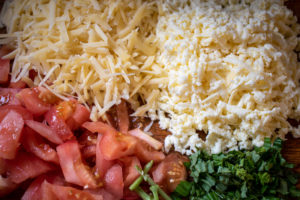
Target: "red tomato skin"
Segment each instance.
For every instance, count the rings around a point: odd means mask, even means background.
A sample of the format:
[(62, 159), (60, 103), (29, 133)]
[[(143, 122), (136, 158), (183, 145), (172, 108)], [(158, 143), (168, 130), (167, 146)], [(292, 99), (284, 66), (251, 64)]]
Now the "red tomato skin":
[(29, 88), (24, 88), (26, 89), (22, 89), (17, 95), (17, 96), (22, 103), (32, 114), (36, 116), (40, 116), (44, 114), (50, 109), (51, 105), (41, 100), (38, 96), (38, 94), (36, 90)]
[[(77, 199), (94, 200), (103, 200), (103, 199), (102, 195), (91, 194), (90, 192), (73, 188), (74, 187), (55, 185), (57, 184), (51, 184), (46, 181), (44, 181), (42, 185), (42, 191), (44, 192), (43, 196), (43, 200), (50, 200), (54, 199), (63, 200), (73, 200)], [(51, 196), (51, 198), (48, 197)]]
[(143, 141), (139, 141), (136, 146), (136, 150), (135, 154), (141, 162), (146, 163), (151, 161), (152, 160), (157, 163), (165, 159), (165, 156), (163, 152), (154, 150), (154, 149), (144, 142)]
[(26, 88), (27, 85), (24, 81), (20, 80), (16, 82), (10, 82), (9, 87), (9, 88), (20, 89)]
[(122, 133), (127, 133), (129, 128), (129, 118), (127, 106), (126, 101), (122, 100), (120, 104), (117, 105), (117, 113), (118, 123), (119, 131)]
[(57, 133), (48, 126), (45, 124), (32, 120), (25, 120), (26, 125), (39, 134), (43, 137), (47, 139), (53, 143), (56, 144), (62, 144), (63, 142), (61, 138), (59, 137)]
[(133, 156), (129, 156), (131, 157), (126, 157), (121, 159), (121, 160), (124, 164), (124, 186), (126, 187), (132, 184), (139, 176), (140, 175), (138, 171), (137, 171), (135, 167), (138, 166), (141, 168), (141, 166), (140, 162), (137, 157)]
[(52, 148), (46, 143), (45, 142), (41, 136), (36, 133), (31, 129), (27, 127), (25, 127), (23, 131), (22, 139), (22, 143), (24, 147), (27, 151), (32, 153), (39, 158), (48, 162), (52, 162), (56, 164), (59, 164), (58, 157), (56, 151)]
[(119, 132), (112, 127), (107, 124), (97, 121), (99, 122), (85, 122), (82, 126), (92, 132), (97, 132), (103, 134), (103, 137), (100, 142), (100, 148), (103, 155), (104, 159), (109, 160), (113, 160), (126, 156), (133, 155), (135, 151), (135, 147), (137, 142), (136, 138), (129, 135), (123, 134)]
[(0, 123), (8, 113), (13, 110), (14, 111), (21, 115), (24, 120), (32, 120), (33, 118), (32, 114), (26, 110), (26, 109), (21, 106), (15, 105), (3, 105), (5, 106), (0, 106)]
[(75, 129), (79, 128), (83, 123), (89, 120), (90, 114), (89, 110), (84, 106), (78, 103), (77, 102), (75, 109), (75, 110), (71, 118), (74, 120), (76, 126)]
[(60, 138), (64, 141), (71, 139), (74, 136), (72, 132), (66, 123), (65, 120), (60, 117), (57, 110), (55, 106), (54, 106), (46, 113), (45, 118), (45, 119), (51, 128), (57, 133)]
[(9, 174), (8, 178), (9, 177), (12, 182), (16, 183), (20, 183), (30, 178), (33, 178), (50, 171), (54, 169), (55, 169), (55, 167), (49, 163), (46, 162), (42, 160), (30, 153), (20, 151), (14, 160), (7, 160), (7, 167)]
[(10, 62), (10, 60), (6, 59), (4, 59), (0, 58), (0, 84), (4, 84), (4, 83), (8, 82), (9, 78)]
[(100, 178), (103, 178), (109, 168), (111, 168), (115, 162), (111, 160), (106, 160), (104, 157), (100, 147), (100, 143), (103, 136), (100, 134), (98, 134), (97, 142), (96, 147), (96, 165), (97, 173), (99, 174)]
[(12, 110), (12, 111), (8, 112), (8, 113), (1, 122), (0, 125), (0, 158), (10, 159), (14, 159), (16, 155), (19, 146), (19, 142), (22, 130), (24, 125), (24, 121), (21, 115), (16, 112)]
[(105, 175), (105, 188), (109, 193), (113, 194), (116, 198), (117, 199), (121, 199), (123, 196), (123, 191), (124, 187), (123, 178), (122, 168), (119, 164), (115, 164), (109, 169)]
[(8, 88), (0, 88), (0, 106), (3, 105), (21, 105), (21, 103), (17, 97), (16, 98), (16, 94), (20, 91), (20, 89)]
[(162, 186), (165, 191), (169, 192), (173, 192), (179, 183), (187, 178), (187, 172), (185, 167), (183, 163), (188, 161), (188, 158), (178, 153), (174, 152), (167, 155), (167, 156), (164, 160), (155, 167), (152, 173), (153, 179), (156, 183)]
[(90, 188), (97, 188), (97, 185), (98, 186), (94, 177), (87, 167), (83, 164), (80, 151), (78, 142), (76, 140), (72, 140), (64, 143), (56, 147), (57, 151), (61, 168), (65, 178), (67, 182), (68, 182), (82, 186), (87, 186)]

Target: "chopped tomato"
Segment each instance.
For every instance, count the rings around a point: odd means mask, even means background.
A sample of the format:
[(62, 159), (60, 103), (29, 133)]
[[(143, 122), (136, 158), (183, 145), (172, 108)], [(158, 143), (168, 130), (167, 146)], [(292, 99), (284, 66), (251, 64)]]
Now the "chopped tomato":
[(123, 198), (121, 199), (126, 200), (140, 200), (140, 197), (135, 191), (131, 191), (127, 188), (125, 188), (124, 191)]
[(21, 103), (17, 97), (16, 98), (16, 94), (20, 91), (19, 89), (7, 88), (0, 88), (0, 106), (5, 104), (10, 105), (21, 105)]
[(177, 186), (181, 181), (185, 180), (187, 176), (187, 172), (185, 167), (183, 163), (188, 161), (188, 158), (178, 153), (173, 153), (169, 154), (165, 159), (165, 160), (160, 163), (152, 173), (154, 181), (159, 184), (165, 189), (169, 192), (173, 192)]
[(127, 132), (129, 128), (129, 120), (128, 111), (126, 103), (126, 101), (122, 100), (120, 104), (117, 105), (117, 111), (118, 123), (119, 131), (122, 133), (127, 133)]
[(39, 135), (37, 134), (31, 129), (27, 127), (25, 127), (23, 131), (22, 142), (22, 143), (24, 147), (27, 151), (32, 153), (41, 159), (47, 161), (55, 163), (59, 163), (57, 154), (55, 150), (48, 145), (50, 144), (45, 143), (44, 139)]
[(24, 122), (22, 116), (13, 110), (9, 112), (8, 113), (1, 122), (0, 125), (0, 158), (11, 159), (15, 158), (16, 153), (19, 146), (19, 141), (24, 124)]
[(42, 160), (30, 153), (20, 151), (14, 160), (7, 160), (7, 167), (9, 174), (8, 178), (9, 177), (12, 182), (16, 183), (20, 183), (28, 179), (29, 178), (33, 178), (37, 176), (55, 169), (52, 165)]
[(26, 87), (27, 85), (24, 81), (20, 80), (16, 82), (10, 82), (9, 87), (10, 88), (22, 89)]
[(0, 106), (0, 123), (6, 115), (11, 111), (13, 110), (14, 111), (21, 115), (24, 120), (32, 120), (33, 118), (32, 114), (26, 110), (26, 109), (21, 106), (13, 105), (3, 105), (5, 106)]
[(140, 174), (139, 173), (136, 169), (135, 167), (138, 166), (141, 168), (141, 165), (139, 160), (134, 156), (130, 156), (132, 157), (126, 157), (121, 160), (124, 164), (124, 185), (125, 187), (130, 185), (131, 184), (138, 178)]
[(41, 100), (38, 96), (38, 94), (36, 90), (35, 89), (25, 88), (18, 93), (17, 96), (19, 99), (23, 104), (33, 115), (38, 116), (42, 115), (47, 112), (50, 109), (51, 105)]
[(44, 102), (46, 103), (53, 104), (57, 103), (59, 100), (59, 98), (49, 90), (47, 88), (41, 87), (36, 87), (32, 89), (38, 94), (39, 99), (40, 99)]
[(0, 197), (2, 197), (8, 194), (14, 190), (17, 186), (18, 185), (12, 182), (7, 178), (5, 178), (0, 175)]
[(10, 60), (6, 59), (4, 59), (0, 58), (0, 84), (2, 84), (8, 82), (9, 78), (10, 62)]
[(130, 130), (128, 133), (133, 136), (139, 138), (141, 140), (142, 140), (147, 143), (156, 150), (160, 150), (162, 147), (163, 146), (161, 142), (155, 139), (146, 133), (141, 130), (142, 129), (137, 128), (136, 129)]
[(82, 186), (87, 186), (90, 188), (94, 188), (98, 187), (98, 185), (95, 179), (95, 178), (90, 170), (82, 161), (81, 155), (78, 142), (76, 140), (72, 140), (60, 145), (57, 147), (57, 151), (61, 168), (65, 178), (68, 182)]
[(94, 194), (97, 195), (101, 195), (103, 198), (103, 200), (116, 200), (116, 199), (111, 193), (107, 192), (104, 188), (100, 188), (100, 189), (93, 190), (89, 189), (85, 190), (94, 195)]
[(43, 182), (47, 181), (49, 183), (57, 185), (63, 185), (64, 183), (63, 178), (59, 176), (56, 174), (50, 174), (46, 173), (48, 174), (44, 174), (36, 178), (30, 185), (25, 192), (21, 199), (22, 200), (37, 200), (46, 199), (42, 197), (44, 196), (42, 195), (47, 195), (48, 199), (51, 200), (54, 198), (54, 194), (51, 199), (50, 197), (52, 195), (44, 191), (43, 190), (42, 186)]
[(83, 200), (103, 200), (103, 199), (102, 195), (98, 195), (89, 193), (89, 192), (77, 189), (72, 187), (66, 186), (62, 186), (48, 183), (47, 181), (44, 181), (42, 185), (43, 191), (47, 190), (47, 195), (43, 194), (43, 198), (44, 197), (50, 200), (51, 199), (46, 197), (50, 195), (52, 196), (51, 200), (53, 199), (64, 200), (85, 199)]
[(140, 161), (146, 163), (152, 160), (155, 162), (159, 162), (163, 160), (165, 157), (165, 156), (163, 152), (154, 150), (153, 148), (146, 143), (140, 140), (137, 144), (136, 149), (135, 155), (137, 156)]
[(64, 101), (60, 103), (56, 106), (56, 111), (59, 117), (66, 121), (69, 118), (73, 115), (75, 108), (76, 105), (75, 105), (74, 101)]
[(109, 169), (105, 175), (105, 188), (109, 193), (113, 194), (116, 198), (117, 199), (121, 199), (123, 196), (123, 191), (124, 187), (123, 178), (122, 168), (119, 164), (115, 164)]
[(68, 120), (67, 122), (69, 126), (73, 130), (78, 128), (85, 122), (89, 120), (90, 114), (89, 110), (84, 106), (78, 103), (77, 102), (74, 113), (72, 115)]
[(101, 150), (100, 145), (101, 140), (103, 136), (100, 134), (98, 134), (96, 149), (96, 168), (97, 172), (101, 179), (102, 178), (103, 178), (107, 171), (114, 163), (114, 161), (108, 160), (105, 159)]
[(51, 128), (57, 133), (60, 138), (64, 141), (71, 139), (74, 136), (72, 132), (68, 126), (65, 121), (61, 116), (60, 112), (56, 109), (56, 106), (54, 106), (46, 113), (45, 118), (45, 119)]
[(110, 126), (102, 122), (87, 122), (82, 125), (91, 132), (97, 132), (103, 134), (104, 134), (103, 137), (100, 142), (100, 148), (104, 158), (107, 160), (113, 160), (126, 156), (133, 155), (137, 141), (137, 139), (129, 135), (126, 135), (119, 132)]
[(30, 120), (25, 120), (26, 125), (42, 136), (55, 144), (62, 144), (63, 142), (61, 138), (57, 135), (57, 133), (48, 126), (47, 125), (36, 121)]

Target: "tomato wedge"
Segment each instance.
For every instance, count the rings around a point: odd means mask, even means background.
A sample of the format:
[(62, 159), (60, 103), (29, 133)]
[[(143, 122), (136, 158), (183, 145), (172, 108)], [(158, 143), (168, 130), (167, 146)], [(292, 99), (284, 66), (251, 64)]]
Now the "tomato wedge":
[(61, 111), (60, 113), (56, 108), (56, 106), (54, 106), (46, 113), (45, 118), (45, 119), (49, 125), (57, 134), (63, 141), (65, 141), (70, 139), (74, 136), (72, 132), (68, 126), (65, 121), (60, 115)]
[(22, 116), (13, 110), (9, 112), (8, 113), (1, 122), (0, 125), (0, 158), (10, 159), (14, 158), (17, 152), (19, 145), (19, 141), (24, 124), (24, 122)]
[(26, 125), (42, 136), (55, 144), (62, 144), (63, 142), (61, 138), (57, 135), (57, 133), (48, 126), (45, 124), (32, 120), (25, 120)]
[[(43, 191), (47, 190), (47, 191), (46, 195), (44, 192), (43, 197), (50, 200), (54, 199), (63, 200), (73, 200), (77, 199), (91, 200), (103, 200), (103, 199), (102, 195), (100, 195), (92, 194), (86, 191), (77, 189), (72, 187), (66, 186), (62, 186), (48, 183), (47, 181), (44, 181), (42, 185), (42, 187)], [(52, 198), (49, 198), (49, 193)]]
[(77, 102), (74, 113), (72, 115), (67, 121), (67, 123), (72, 130), (78, 129), (83, 123), (89, 120), (90, 113), (88, 109), (84, 106), (78, 103)]
[(137, 157), (133, 156), (129, 157), (126, 157), (121, 160), (124, 164), (124, 186), (126, 187), (133, 183), (139, 176), (140, 175), (138, 171), (137, 171), (135, 167), (138, 166), (141, 168), (141, 166), (140, 162)]
[(178, 153), (173, 153), (169, 154), (165, 159), (165, 160), (160, 163), (152, 173), (154, 181), (159, 184), (163, 187), (169, 192), (173, 192), (177, 186), (181, 181), (185, 180), (187, 176), (187, 172), (185, 167), (183, 164), (184, 162), (188, 162), (188, 158)]
[(26, 87), (27, 85), (24, 81), (20, 80), (16, 82), (10, 82), (9, 87), (9, 88), (22, 89)]
[(165, 156), (163, 152), (154, 150), (153, 148), (143, 141), (140, 140), (137, 144), (136, 146), (136, 150), (135, 154), (141, 162), (146, 163), (152, 160), (155, 162), (159, 162), (165, 159)]
[(47, 112), (50, 109), (51, 105), (43, 101), (38, 97), (38, 93), (36, 90), (28, 88), (24, 88), (26, 89), (22, 89), (17, 95), (17, 96), (22, 103), (33, 115), (38, 116), (42, 115)]
[(26, 110), (26, 109), (21, 106), (15, 105), (3, 105), (5, 106), (0, 106), (0, 123), (3, 119), (9, 112), (13, 110), (14, 111), (21, 115), (24, 120), (32, 120), (33, 118), (32, 114)]
[(31, 129), (27, 127), (25, 127), (23, 131), (22, 142), (22, 143), (24, 147), (27, 151), (32, 153), (41, 159), (47, 161), (59, 164), (58, 157), (56, 151), (47, 144), (41, 136), (37, 134)]
[(82, 161), (81, 155), (78, 142), (76, 140), (72, 140), (62, 144), (57, 147), (57, 151), (61, 168), (65, 178), (68, 182), (79, 185), (85, 187), (92, 188), (96, 188), (99, 186), (98, 185), (92, 173), (88, 168)]
[(16, 94), (20, 91), (19, 89), (5, 88), (0, 88), (0, 106), (5, 104), (10, 105), (21, 105), (21, 103), (17, 97), (16, 98)]
[(20, 151), (14, 160), (7, 160), (7, 167), (9, 174), (9, 178), (12, 182), (16, 183), (20, 183), (28, 179), (29, 178), (33, 178), (37, 176), (55, 169), (51, 164), (46, 162), (42, 160), (30, 153)]
[(129, 117), (128, 112), (127, 105), (125, 100), (122, 100), (120, 104), (117, 105), (117, 113), (118, 123), (119, 131), (122, 133), (127, 133), (127, 132), (129, 128)]
[(85, 122), (82, 126), (92, 132), (97, 132), (103, 134), (103, 137), (100, 142), (100, 148), (103, 155), (104, 159), (109, 160), (113, 160), (126, 156), (133, 155), (135, 150), (135, 147), (137, 143), (137, 139), (134, 137), (120, 133), (110, 126), (102, 122)]
[(113, 194), (116, 198), (117, 199), (121, 199), (123, 196), (123, 191), (124, 187), (123, 178), (122, 168), (119, 164), (115, 164), (109, 169), (105, 175), (105, 188), (109, 193)]
[(96, 169), (98, 174), (100, 178), (103, 178), (107, 171), (114, 163), (114, 161), (108, 160), (105, 159), (102, 152), (100, 147), (100, 143), (102, 138), (102, 135), (100, 134), (98, 134), (96, 149)]

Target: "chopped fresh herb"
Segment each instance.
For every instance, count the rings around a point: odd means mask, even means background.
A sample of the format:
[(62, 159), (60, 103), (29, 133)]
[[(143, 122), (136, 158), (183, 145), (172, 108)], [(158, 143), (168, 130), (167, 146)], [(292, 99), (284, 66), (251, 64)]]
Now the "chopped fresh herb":
[(181, 199), (200, 200), (217, 200), (221, 199), (228, 200), (237, 200), (241, 199), (250, 200), (275, 200), (288, 199), (292, 197), (300, 198), (300, 192), (295, 186), (300, 176), (292, 171), (293, 165), (288, 163), (281, 155), (282, 139), (276, 139), (273, 144), (269, 138), (265, 138), (264, 146), (260, 147), (256, 147), (251, 151), (233, 151), (225, 153), (210, 155), (203, 151), (198, 151), (190, 157), (190, 162), (185, 164), (186, 168), (190, 171), (190, 177), (189, 181), (184, 181), (180, 183), (172, 194), (173, 200)]
[[(137, 165), (136, 168), (139, 173), (140, 173), (140, 177), (139, 177), (130, 185), (129, 189), (134, 191), (144, 200), (159, 200), (159, 195), (165, 200), (173, 200), (155, 183), (149, 175), (148, 173), (151, 168), (153, 164), (153, 161), (151, 161), (145, 165), (144, 170), (140, 169)], [(151, 195), (147, 194), (140, 186), (143, 180), (147, 182), (150, 186), (150, 189), (152, 193)]]

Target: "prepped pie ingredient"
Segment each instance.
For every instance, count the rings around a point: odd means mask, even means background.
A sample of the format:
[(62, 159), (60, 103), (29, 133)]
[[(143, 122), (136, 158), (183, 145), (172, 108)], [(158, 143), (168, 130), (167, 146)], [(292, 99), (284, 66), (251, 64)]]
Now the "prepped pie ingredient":
[[(105, 112), (114, 105), (120, 103), (122, 98), (128, 101), (134, 110), (133, 116), (147, 116), (154, 120), (159, 120), (160, 127), (169, 130), (172, 134), (166, 138), (164, 146), (166, 150), (174, 149), (184, 154), (191, 154), (201, 148), (213, 153), (223, 152), (228, 150), (249, 149), (255, 146), (262, 146), (265, 137), (277, 137), (284, 138), (289, 131), (295, 136), (300, 136), (300, 127), (293, 127), (287, 122), (288, 117), (300, 121), (300, 89), (299, 85), (300, 69), (295, 50), (299, 50), (299, 39), (300, 27), (292, 12), (285, 7), (283, 0), (200, 1), (196, 0), (130, 1), (99, 1), (95, 0), (87, 1), (76, 0), (72, 1), (48, 1), (30, 0), (20, 1), (6, 1), (0, 20), (6, 26), (7, 34), (1, 34), (1, 44), (9, 44), (14, 50), (3, 58), (14, 58), (11, 76), (13, 82), (24, 81), (30, 86), (37, 85), (46, 87), (64, 99), (70, 95), (87, 105), (91, 106), (91, 119), (96, 122), (99, 117), (106, 118)], [(7, 60), (3, 62), (0, 69), (5, 71), (4, 78), (0, 77), (0, 82), (7, 79)], [(29, 73), (33, 68), (38, 74), (32, 82)], [(206, 135), (205, 140), (200, 138), (197, 131), (203, 131)], [(71, 134), (61, 133), (67, 138)]]
[(263, 147), (256, 147), (251, 151), (233, 151), (225, 153), (210, 155), (203, 151), (198, 151), (190, 156), (190, 162), (185, 164), (190, 171), (190, 182), (184, 181), (179, 184), (173, 194), (174, 199), (182, 199), (184, 196), (191, 200), (196, 199), (245, 199), (249, 200), (260, 199), (290, 199), (290, 197), (300, 198), (300, 190), (296, 189), (295, 185), (298, 181), (299, 175), (292, 171), (293, 165), (286, 162), (284, 158), (281, 156), (282, 140), (278, 138), (272, 144), (269, 138), (266, 138)]

